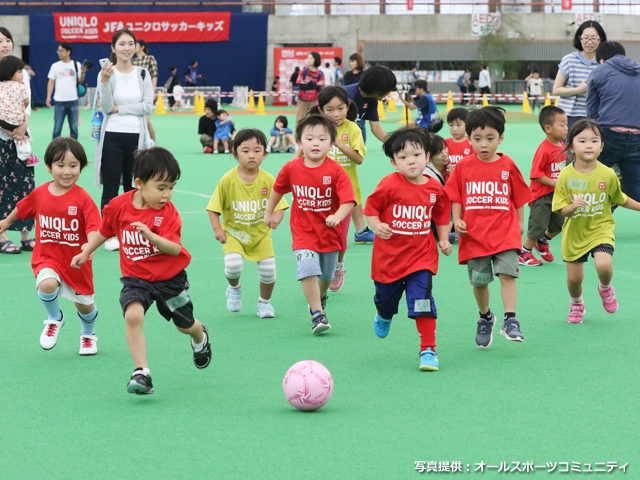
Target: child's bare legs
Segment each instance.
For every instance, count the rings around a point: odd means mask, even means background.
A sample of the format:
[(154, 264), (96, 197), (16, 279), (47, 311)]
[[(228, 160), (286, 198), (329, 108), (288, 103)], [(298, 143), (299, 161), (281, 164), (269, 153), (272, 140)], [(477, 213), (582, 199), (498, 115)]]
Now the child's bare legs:
[(364, 216), (362, 212), (363, 208), (361, 204), (354, 206), (352, 213), (352, 220), (357, 233), (365, 228)]
[(277, 137), (273, 136), (271, 136), (268, 143), (267, 148), (267, 152), (270, 152), (270, 150), (275, 144), (277, 140)]
[(218, 151), (219, 140), (214, 138), (213, 143), (213, 149), (214, 153), (217, 153)]
[(144, 320), (144, 307), (142, 303), (138, 301), (133, 301), (126, 306), (125, 315), (125, 334), (132, 358), (136, 369), (141, 368), (148, 369), (146, 350), (146, 344), (143, 330)]
[(291, 134), (286, 134), (285, 137), (287, 144), (290, 147), (294, 147), (296, 146), (296, 142), (294, 136)]
[(584, 276), (584, 263), (580, 262), (566, 262), (567, 272), (567, 285), (569, 293), (572, 299), (579, 299), (579, 302), (573, 302), (576, 303), (582, 303), (582, 284)]
[(599, 280), (601, 285), (605, 287), (609, 287), (611, 283), (613, 274), (612, 256), (607, 253), (603, 252), (594, 252), (594, 261)]
[(224, 146), (225, 152), (229, 152), (229, 144), (228, 140), (225, 139), (222, 141)]
[(203, 342), (204, 338), (204, 334), (202, 324), (195, 318), (194, 323), (191, 327), (187, 329), (176, 326), (177, 330), (182, 333), (190, 336), (194, 344), (199, 344)]
[(260, 296), (262, 299), (269, 300), (271, 299), (275, 285), (275, 282), (268, 284), (266, 284), (261, 281), (260, 284)]
[[(517, 288), (515, 278), (509, 275), (503, 274), (498, 275), (501, 282), (501, 293), (505, 312), (516, 312), (517, 294)], [(487, 309), (488, 307), (488, 301), (487, 303)]]
[[(528, 237), (527, 236), (523, 245), (525, 249), (530, 250), (532, 250), (539, 239), (532, 239)], [(561, 232), (556, 232), (552, 233), (548, 231), (545, 231), (545, 235), (550, 239), (551, 239), (558, 235)]]
[[(321, 290), (319, 278), (315, 276), (311, 276), (305, 278), (301, 280), (301, 284), (303, 292), (307, 301), (312, 312), (323, 311), (321, 304)], [(324, 292), (326, 295), (326, 288)], [(326, 282), (328, 287), (328, 283)]]
[(488, 313), (489, 309), (489, 303), (490, 295), (488, 285), (482, 286), (473, 286), (473, 290), (474, 294), (478, 307), (480, 313), (484, 314)]
[(324, 281), (319, 279), (318, 281), (320, 290), (320, 298), (324, 298), (326, 295), (329, 288), (330, 282), (331, 281)]
[(240, 281), (240, 277), (236, 278), (232, 278), (226, 277), (230, 286), (235, 287), (236, 287), (239, 285)]

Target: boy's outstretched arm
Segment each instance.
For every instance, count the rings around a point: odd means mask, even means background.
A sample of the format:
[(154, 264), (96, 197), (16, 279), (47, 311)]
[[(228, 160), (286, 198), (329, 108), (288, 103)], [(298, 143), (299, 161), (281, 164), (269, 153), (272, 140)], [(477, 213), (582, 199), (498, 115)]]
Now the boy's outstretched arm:
[(348, 202), (341, 205), (334, 215), (330, 215), (326, 218), (326, 222), (327, 226), (334, 227), (338, 226), (348, 215), (352, 211), (355, 206), (355, 202)]
[(619, 205), (625, 208), (634, 210), (639, 211), (640, 211), (640, 203), (636, 201), (629, 197), (628, 197), (627, 201), (625, 204)]
[(269, 227), (273, 229), (277, 228), (279, 222), (275, 216), (274, 212), (275, 208), (283, 197), (283, 194), (276, 193), (272, 188), (268, 204), (267, 205), (265, 214), (264, 221)]
[(4, 220), (0, 221), (0, 234), (5, 232), (17, 219), (17, 208), (15, 208)]
[(153, 244), (164, 253), (173, 256), (179, 255), (182, 250), (182, 245), (167, 239), (151, 231), (147, 225), (141, 222), (134, 222), (130, 225), (135, 228), (141, 236)]
[(382, 223), (378, 216), (368, 216), (364, 215), (367, 222), (376, 235), (382, 239), (386, 240), (390, 238), (393, 234), (393, 233), (390, 227), (387, 223)]
[(71, 262), (71, 267), (78, 269), (85, 263), (89, 261), (94, 252), (108, 239), (101, 235), (98, 230), (94, 232), (90, 232), (87, 236), (88, 238), (88, 242), (82, 246), (82, 253), (74, 256)]

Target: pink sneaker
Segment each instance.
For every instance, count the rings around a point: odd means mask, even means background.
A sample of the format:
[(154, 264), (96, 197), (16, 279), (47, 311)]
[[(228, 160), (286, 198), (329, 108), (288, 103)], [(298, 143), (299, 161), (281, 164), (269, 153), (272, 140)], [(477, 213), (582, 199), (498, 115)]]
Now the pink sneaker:
[(30, 158), (29, 156), (25, 162), (25, 163), (27, 167), (31, 167), (36, 165), (40, 163), (40, 161), (39, 157), (35, 155), (31, 155)]
[(576, 304), (572, 303), (570, 307), (570, 312), (568, 318), (568, 322), (574, 324), (580, 324), (583, 322), (583, 318), (585, 311), (585, 307), (584, 303)]
[(342, 267), (335, 271), (329, 287), (330, 291), (334, 292), (338, 292), (343, 286), (344, 282), (344, 275), (347, 271)]
[(618, 302), (614, 294), (614, 288), (611, 286), (605, 290), (598, 288), (598, 292), (602, 299), (603, 307), (607, 313), (613, 313), (617, 311), (618, 307)]

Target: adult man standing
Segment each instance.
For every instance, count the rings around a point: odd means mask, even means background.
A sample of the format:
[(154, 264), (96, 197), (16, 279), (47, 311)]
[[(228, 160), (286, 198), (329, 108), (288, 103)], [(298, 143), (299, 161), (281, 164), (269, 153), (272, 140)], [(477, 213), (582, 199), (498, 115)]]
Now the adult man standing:
[(625, 192), (636, 201), (640, 201), (640, 111), (638, 107), (640, 100), (640, 65), (626, 56), (625, 48), (619, 42), (605, 41), (596, 50), (596, 60), (600, 65), (591, 72), (587, 80), (587, 116), (599, 123), (603, 131), (604, 147), (599, 157), (600, 161), (610, 167), (617, 163), (620, 169)]
[(60, 60), (52, 65), (49, 72), (48, 77), (46, 105), (52, 107), (51, 99), (53, 93), (54, 107), (54, 120), (53, 139), (60, 137), (65, 118), (67, 116), (70, 130), (70, 136), (76, 140), (78, 137), (78, 100), (77, 87), (78, 83), (84, 82), (86, 68), (79, 63), (71, 60), (72, 47), (69, 43), (63, 42), (58, 45), (57, 52)]
[(203, 76), (197, 73), (198, 60), (192, 60), (184, 75), (185, 77), (185, 87), (195, 87), (197, 82), (197, 78), (201, 78)]
[(478, 86), (480, 89), (480, 94), (491, 94), (491, 81), (490, 74), (488, 70), (486, 65), (483, 65), (479, 74)]

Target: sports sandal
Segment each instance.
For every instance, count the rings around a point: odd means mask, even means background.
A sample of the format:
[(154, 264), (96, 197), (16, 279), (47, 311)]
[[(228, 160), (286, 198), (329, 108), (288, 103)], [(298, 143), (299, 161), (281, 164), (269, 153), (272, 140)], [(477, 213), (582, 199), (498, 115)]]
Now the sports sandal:
[(7, 254), (18, 254), (22, 253), (22, 250), (15, 245), (11, 240), (5, 240), (7, 241), (0, 242), (0, 253)]
[(20, 250), (27, 252), (30, 252), (34, 250), (36, 241), (35, 239), (30, 239), (26, 240), (22, 240), (20, 241), (21, 245)]

